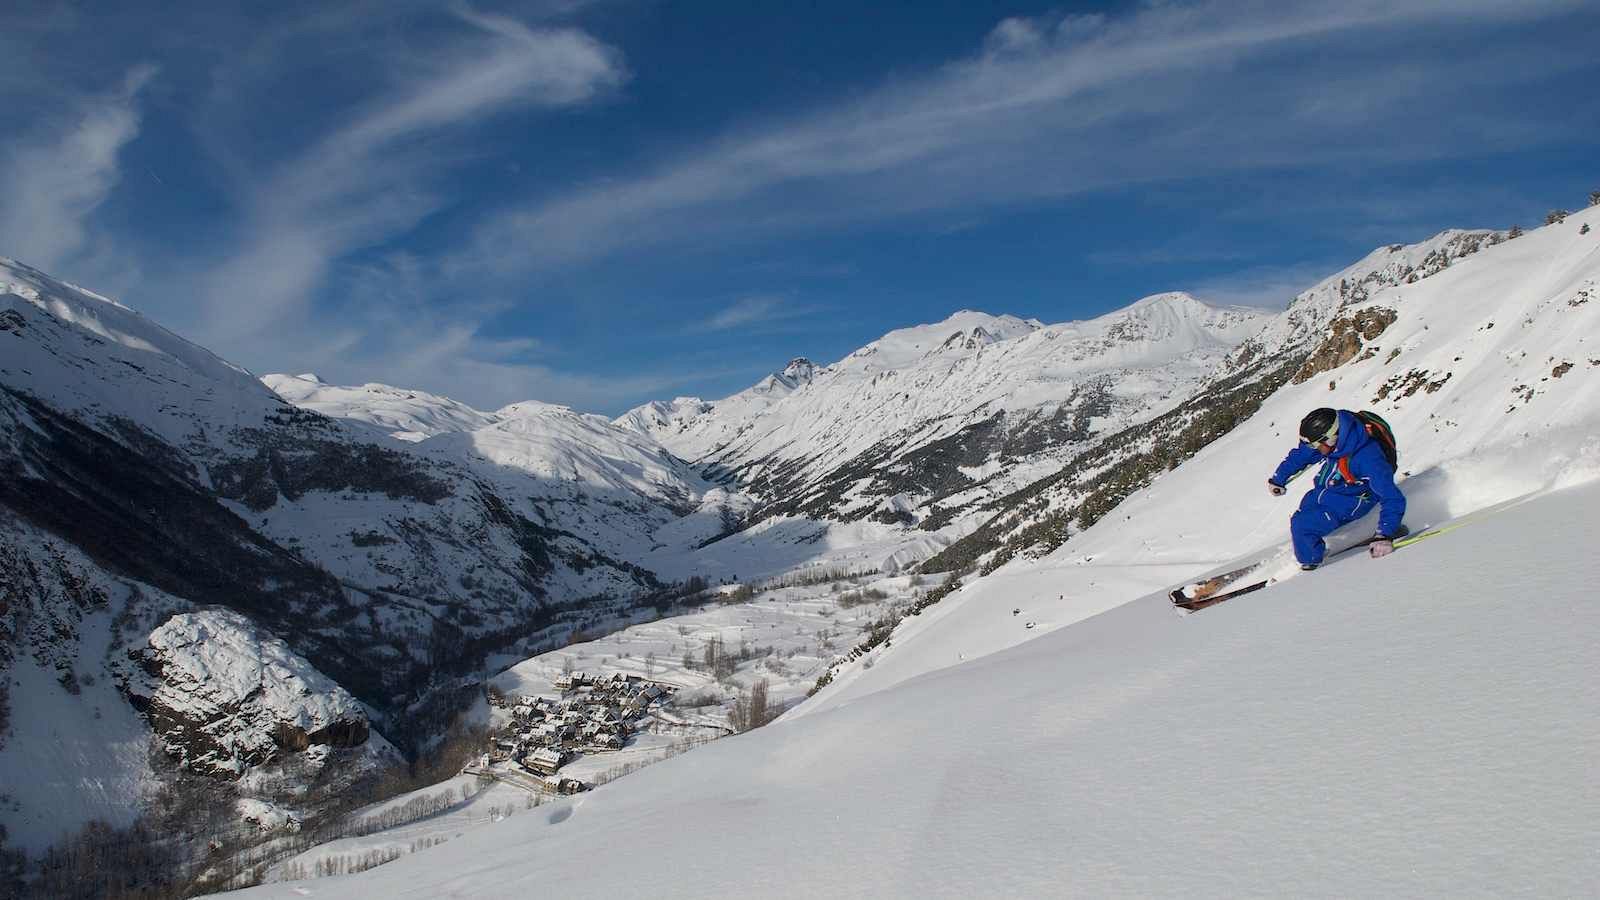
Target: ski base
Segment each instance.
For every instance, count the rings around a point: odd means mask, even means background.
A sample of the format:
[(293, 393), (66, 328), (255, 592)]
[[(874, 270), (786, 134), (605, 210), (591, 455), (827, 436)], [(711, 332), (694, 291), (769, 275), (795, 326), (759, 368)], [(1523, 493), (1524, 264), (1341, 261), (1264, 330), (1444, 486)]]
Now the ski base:
[(1273, 579), (1265, 579), (1227, 592), (1196, 598), (1188, 598), (1179, 590), (1172, 591), (1172, 601), (1174, 606), (1193, 612), (1202, 610), (1223, 602), (1229, 599), (1263, 589), (1273, 583)]
[[(1195, 584), (1172, 590), (1169, 596), (1175, 607), (1193, 612), (1201, 610), (1235, 597), (1262, 589), (1273, 583), (1275, 579), (1264, 579), (1219, 593), (1222, 588), (1228, 587), (1266, 563), (1257, 563), (1237, 570), (1216, 576)], [(1425, 529), (1420, 533), (1412, 535), (1410, 529), (1402, 524), (1400, 532), (1393, 540), (1397, 549), (1419, 540), (1436, 535), (1442, 531)], [(1324, 563), (1372, 544), (1378, 537), (1372, 536), (1326, 555)]]

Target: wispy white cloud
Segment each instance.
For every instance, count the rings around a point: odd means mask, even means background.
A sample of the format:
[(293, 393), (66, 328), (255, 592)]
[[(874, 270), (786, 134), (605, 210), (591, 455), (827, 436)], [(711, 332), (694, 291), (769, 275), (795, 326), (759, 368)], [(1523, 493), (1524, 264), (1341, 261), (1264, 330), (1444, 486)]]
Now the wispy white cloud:
[(756, 295), (742, 298), (716, 313), (703, 323), (703, 328), (707, 330), (727, 330), (755, 323), (771, 321), (776, 318), (790, 317), (795, 313), (786, 310), (783, 298), (771, 295)]
[(381, 382), (401, 386), (425, 386), (427, 390), (461, 400), (483, 410), (529, 399), (566, 404), (582, 410), (601, 410), (617, 413), (646, 397), (670, 396), (688, 385), (745, 371), (701, 360), (690, 363), (648, 366), (622, 374), (575, 373), (554, 362), (545, 343), (530, 338), (496, 338), (484, 318), (422, 306), (390, 310), (388, 315), (365, 315), (342, 330), (275, 346), (270, 354), (277, 367), (289, 371), (313, 370), (334, 383)]
[(251, 183), (242, 201), (248, 216), (244, 239), (235, 252), (211, 270), (198, 288), (205, 299), (202, 335), (219, 342), (246, 340), (267, 330), (294, 324), (329, 278), (332, 264), (353, 251), (391, 241), (449, 203), (434, 183), (458, 158), (436, 139), (457, 135), (491, 116), (513, 108), (572, 106), (590, 101), (625, 81), (627, 74), (619, 52), (574, 28), (533, 28), (506, 17), (460, 9), (456, 14), (475, 31), (474, 39), (446, 49), (358, 113), (347, 124), (319, 138), (310, 148), (279, 166), (273, 176)]
[(154, 66), (140, 65), (127, 72), (118, 88), (106, 94), (78, 102), (58, 121), (52, 122), (0, 151), (0, 253), (49, 271), (80, 277), (71, 271), (73, 261), (96, 252), (91, 243), (90, 219), (122, 177), (119, 159), (122, 149), (140, 133), (139, 95), (157, 72)]
[[(642, 175), (609, 180), (515, 206), (485, 223), (451, 263), (452, 272), (517, 273), (674, 243), (767, 237), (775, 232), (953, 208), (975, 208), (1075, 194), (1114, 186), (1355, 159), (1399, 161), (1552, 139), (1550, 128), (1537, 133), (1515, 114), (1463, 118), (1464, 128), (1435, 127), (1454, 110), (1471, 111), (1484, 95), (1465, 87), (1489, 74), (1500, 79), (1539, 67), (1491, 66), (1416, 44), (1416, 29), (1481, 29), (1569, 12), (1576, 3), (1481, 0), (1477, 2), (1224, 3), (1148, 4), (1126, 15), (1004, 20), (976, 54), (918, 78), (900, 79), (839, 106), (729, 134)], [(1354, 123), (1391, 122), (1380, 142), (1352, 134)], [(1404, 54), (1373, 53), (1387, 41)], [(1428, 104), (1429, 116), (1412, 115), (1420, 102)]]
[(682, 330), (687, 334), (737, 331), (745, 334), (813, 332), (834, 323), (819, 316), (829, 310), (826, 305), (801, 301), (791, 295), (778, 293), (763, 293), (743, 296), (729, 303), (706, 318), (691, 323)]

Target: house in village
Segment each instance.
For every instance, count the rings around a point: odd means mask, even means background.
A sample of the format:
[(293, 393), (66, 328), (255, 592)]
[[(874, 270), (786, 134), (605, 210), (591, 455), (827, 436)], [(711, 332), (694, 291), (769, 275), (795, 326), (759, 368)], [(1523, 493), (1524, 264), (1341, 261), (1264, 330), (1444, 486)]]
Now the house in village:
[(569, 795), (578, 793), (589, 789), (589, 785), (575, 778), (558, 776), (548, 776), (543, 781), (545, 788), (552, 792)]
[(523, 763), (526, 768), (536, 773), (547, 776), (554, 775), (567, 760), (566, 755), (559, 750), (552, 748), (546, 747), (537, 749), (523, 758)]

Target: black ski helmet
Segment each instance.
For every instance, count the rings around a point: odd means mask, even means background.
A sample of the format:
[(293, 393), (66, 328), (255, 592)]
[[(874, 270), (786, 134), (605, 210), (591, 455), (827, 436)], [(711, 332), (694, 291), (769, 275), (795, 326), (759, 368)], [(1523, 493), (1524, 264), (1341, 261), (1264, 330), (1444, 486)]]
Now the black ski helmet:
[(1316, 443), (1324, 440), (1337, 423), (1337, 414), (1335, 410), (1330, 408), (1318, 408), (1309, 413), (1302, 419), (1299, 429), (1299, 437), (1308, 443)]

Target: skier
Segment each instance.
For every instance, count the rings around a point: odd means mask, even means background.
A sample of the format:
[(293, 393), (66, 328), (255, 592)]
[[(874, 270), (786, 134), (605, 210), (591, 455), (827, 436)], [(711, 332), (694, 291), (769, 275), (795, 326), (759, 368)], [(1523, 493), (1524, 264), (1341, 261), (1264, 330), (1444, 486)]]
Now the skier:
[(1290, 479), (1315, 462), (1323, 464), (1289, 524), (1295, 555), (1303, 570), (1314, 570), (1322, 561), (1326, 552), (1325, 537), (1340, 527), (1354, 521), (1370, 511), (1375, 503), (1382, 507), (1376, 531), (1368, 550), (1374, 559), (1393, 552), (1393, 540), (1405, 534), (1402, 523), (1407, 501), (1394, 482), (1395, 469), (1379, 442), (1368, 432), (1366, 424), (1351, 411), (1319, 408), (1306, 415), (1300, 425), (1301, 444), (1289, 452), (1267, 483), (1273, 496), (1282, 496)]

